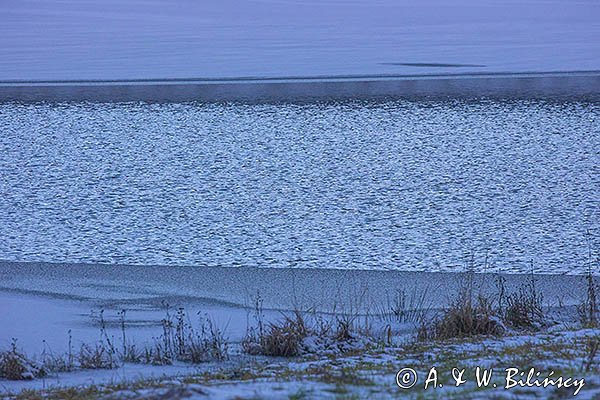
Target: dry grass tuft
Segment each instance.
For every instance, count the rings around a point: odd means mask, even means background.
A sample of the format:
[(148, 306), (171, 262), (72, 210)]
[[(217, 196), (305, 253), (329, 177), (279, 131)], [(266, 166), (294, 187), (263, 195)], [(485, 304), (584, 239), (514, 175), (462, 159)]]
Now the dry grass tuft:
[(507, 296), (506, 299), (506, 307), (502, 311), (504, 321), (509, 325), (515, 328), (519, 328), (539, 330), (543, 326), (547, 325), (546, 317), (543, 308), (543, 296), (535, 287), (535, 283), (532, 277), (530, 282), (518, 289), (518, 291)]
[(422, 323), (418, 332), (418, 340), (426, 340), (430, 339), (441, 340), (453, 338), (462, 338), (480, 335), (490, 335), (499, 336), (504, 334), (506, 329), (492, 306), (491, 300), (481, 295), (474, 299), (470, 291), (462, 290), (454, 302), (446, 309), (441, 317), (429, 323)]
[(261, 330), (251, 329), (242, 342), (242, 347), (245, 352), (252, 355), (262, 355), (273, 356), (290, 357), (299, 355), (303, 340), (308, 336), (309, 332), (301, 312), (296, 311), (293, 316), (286, 316), (280, 321), (276, 323), (271, 323), (265, 328)]
[(586, 297), (577, 308), (579, 319), (581, 323), (584, 327), (595, 328), (599, 325), (598, 317), (599, 313), (598, 296), (598, 292), (599, 288), (598, 284), (589, 270), (586, 276), (587, 287)]
[(2, 352), (0, 352), (0, 377), (10, 380), (32, 380), (32, 379), (45, 376), (46, 372), (44, 368), (33, 360), (29, 359), (17, 349), (16, 340), (13, 340), (10, 350)]
[(229, 344), (223, 333), (208, 316), (199, 316), (199, 329), (193, 326), (183, 308), (177, 310), (175, 317), (172, 317), (167, 306), (166, 315), (162, 322), (163, 334), (155, 340), (152, 346), (145, 348), (138, 358), (143, 362), (155, 365), (170, 365), (175, 360), (193, 363), (199, 363), (211, 361), (221, 361), (227, 359)]
[(596, 336), (598, 337), (588, 338), (586, 345), (586, 355), (583, 367), (584, 372), (589, 372), (592, 368), (595, 362), (596, 356), (600, 347), (600, 337)]
[(373, 343), (367, 316), (364, 323), (359, 322), (360, 315), (356, 313), (341, 313), (323, 314), (310, 310), (303, 312), (296, 308), (290, 315), (284, 315), (278, 322), (265, 323), (262, 308), (262, 299), (258, 295), (255, 302), (254, 318), (256, 322), (253, 326), (249, 325), (246, 335), (241, 343), (242, 349), (246, 354), (286, 357), (291, 357), (321, 351), (347, 352), (349, 349), (356, 350), (356, 346), (364, 346)]
[(85, 369), (111, 369), (116, 368), (120, 365), (115, 358), (115, 355), (102, 343), (97, 343), (93, 345), (82, 344), (82, 345), (78, 354), (78, 360), (80, 368)]

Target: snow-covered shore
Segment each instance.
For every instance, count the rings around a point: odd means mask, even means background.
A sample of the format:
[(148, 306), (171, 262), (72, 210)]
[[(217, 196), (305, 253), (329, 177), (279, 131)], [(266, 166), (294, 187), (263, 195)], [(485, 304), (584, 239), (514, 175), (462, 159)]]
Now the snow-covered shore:
[[(384, 347), (361, 348), (339, 353), (323, 352), (287, 359), (260, 357), (235, 356), (227, 362), (202, 364), (197, 366), (174, 365), (161, 367), (126, 364), (114, 370), (101, 370), (54, 373), (43, 379), (28, 381), (0, 381), (0, 398), (11, 399), (50, 398), (91, 399), (151, 399), (158, 398), (181, 399), (277, 399), (364, 398), (441, 398), (480, 399), (492, 398), (573, 398), (594, 399), (600, 392), (600, 381), (598, 377), (598, 362), (594, 348), (598, 342), (600, 331), (596, 329), (575, 329), (560, 325), (539, 333), (514, 334), (501, 338), (490, 337), (427, 343), (408, 341)], [(402, 371), (417, 377), (416, 383), (402, 387)], [(483, 384), (478, 381), (478, 368), (489, 371), (491, 379)]]
[[(273, 398), (282, 398), (304, 389), (320, 393), (339, 386), (334, 380), (327, 382), (321, 371), (313, 378), (290, 373), (323, 364), (335, 370), (347, 366), (364, 365), (365, 358), (380, 360), (368, 368), (382, 369), (375, 385), (389, 395), (395, 390), (391, 366), (397, 367), (418, 355), (400, 357), (395, 347), (414, 339), (415, 323), (393, 324), (375, 315), (391, 307), (392, 296), (399, 291), (407, 292), (416, 307), (427, 308), (445, 308), (464, 282), (464, 274), (412, 273), (392, 271), (290, 270), (206, 268), (200, 271), (195, 268), (88, 265), (2, 262), (0, 276), (3, 286), (0, 290), (0, 348), (9, 349), (12, 338), (16, 338), (18, 347), (28, 354), (64, 353), (70, 344), (77, 348), (83, 343), (93, 343), (99, 339), (99, 315), (101, 311), (108, 336), (118, 339), (121, 335), (120, 312), (126, 310), (127, 339), (142, 345), (161, 335), (161, 321), (165, 315), (165, 303), (169, 303), (172, 310), (182, 307), (192, 314), (209, 315), (234, 346), (238, 346), (252, 321), (252, 296), (259, 293), (263, 301), (265, 320), (276, 321), (293, 308), (319, 310), (326, 313), (332, 310), (371, 314), (378, 330), (393, 325), (393, 346), (375, 351), (359, 348), (351, 355), (337, 355), (332, 359), (319, 352), (299, 361), (274, 361), (268, 358), (247, 356), (235, 349), (229, 361), (193, 365), (182, 363), (166, 366), (150, 366), (125, 363), (117, 369), (53, 373), (45, 378), (27, 382), (3, 381), (0, 387), (8, 394), (24, 390), (67, 386), (114, 385), (130, 388), (132, 397), (145, 393), (141, 388), (155, 387), (159, 392), (173, 387), (171, 376), (195, 383), (202, 376), (202, 386), (177, 385), (177, 390), (214, 398), (249, 391)], [(546, 305), (553, 309), (563, 325), (552, 330), (551, 338), (569, 335), (569, 325), (576, 318), (573, 306), (583, 300), (585, 280), (580, 276), (538, 275), (536, 285), (544, 295)], [(214, 382), (214, 374), (224, 370), (233, 371), (242, 369), (255, 378), (251, 383), (229, 380)], [(496, 290), (494, 274), (476, 274), (477, 287), (488, 293)], [(526, 275), (505, 274), (506, 286), (512, 292), (527, 279)], [(515, 343), (509, 338), (506, 346), (499, 338), (497, 346), (504, 347)], [(520, 341), (536, 340), (532, 335)], [(358, 396), (367, 389), (358, 387)], [(326, 357), (316, 364), (315, 357)], [(423, 350), (421, 357), (431, 354)], [(105, 395), (117, 390), (113, 387)], [(507, 360), (499, 356), (498, 362)]]

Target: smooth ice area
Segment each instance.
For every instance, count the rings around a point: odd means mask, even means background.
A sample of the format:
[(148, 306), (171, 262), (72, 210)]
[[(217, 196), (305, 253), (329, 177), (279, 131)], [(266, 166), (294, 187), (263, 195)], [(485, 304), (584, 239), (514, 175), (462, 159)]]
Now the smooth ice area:
[(184, 0), (176, 2), (135, 0), (3, 0), (0, 5), (0, 80), (79, 80), (202, 78), (209, 79), (251, 77), (264, 78), (302, 76), (445, 74), (600, 70), (600, 2), (593, 0), (558, 1), (554, 0), (422, 0), (416, 1), (366, 0)]

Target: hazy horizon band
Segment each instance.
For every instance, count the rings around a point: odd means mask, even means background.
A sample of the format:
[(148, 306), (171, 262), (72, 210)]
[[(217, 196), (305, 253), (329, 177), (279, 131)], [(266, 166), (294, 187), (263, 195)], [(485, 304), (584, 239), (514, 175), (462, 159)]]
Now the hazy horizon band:
[(115, 80), (0, 81), (0, 102), (75, 101), (118, 102), (137, 101), (160, 102), (211, 101), (282, 101), (340, 99), (368, 99), (380, 97), (497, 97), (520, 98), (597, 96), (600, 92), (600, 71), (574, 71), (570, 72), (432, 74), (414, 75), (367, 75), (272, 77), (192, 78)]

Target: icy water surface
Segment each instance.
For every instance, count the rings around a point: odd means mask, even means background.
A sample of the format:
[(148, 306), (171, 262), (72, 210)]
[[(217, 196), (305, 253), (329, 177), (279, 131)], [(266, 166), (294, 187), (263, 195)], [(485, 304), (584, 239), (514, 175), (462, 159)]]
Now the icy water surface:
[(600, 243), (600, 106), (584, 102), (486, 101), (411, 102), (407, 101), (261, 105), (127, 104), (0, 104), (0, 259), (143, 264), (423, 270), (461, 270), (472, 253), (480, 264), (487, 253), (489, 268), (515, 272), (528, 270), (532, 259), (538, 272), (582, 272), (587, 259), (588, 241), (596, 252)]

